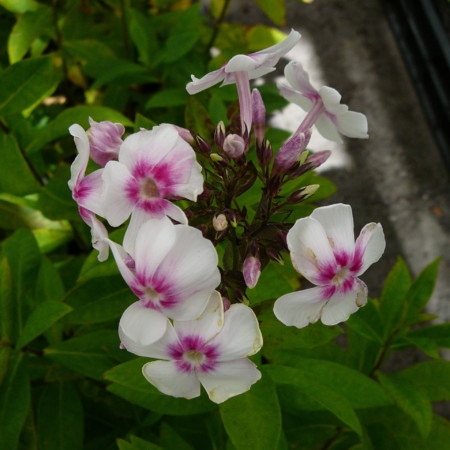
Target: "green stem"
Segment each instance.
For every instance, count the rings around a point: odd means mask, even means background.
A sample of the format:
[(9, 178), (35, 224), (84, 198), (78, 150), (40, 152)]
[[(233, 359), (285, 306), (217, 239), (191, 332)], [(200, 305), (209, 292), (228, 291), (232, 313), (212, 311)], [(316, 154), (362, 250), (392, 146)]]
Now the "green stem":
[(210, 49), (214, 44), (219, 32), (221, 24), (223, 23), (225, 16), (231, 2), (231, 0), (225, 0), (222, 9), (218, 18), (214, 26), (212, 35), (210, 40), (207, 45), (206, 50), (208, 54)]

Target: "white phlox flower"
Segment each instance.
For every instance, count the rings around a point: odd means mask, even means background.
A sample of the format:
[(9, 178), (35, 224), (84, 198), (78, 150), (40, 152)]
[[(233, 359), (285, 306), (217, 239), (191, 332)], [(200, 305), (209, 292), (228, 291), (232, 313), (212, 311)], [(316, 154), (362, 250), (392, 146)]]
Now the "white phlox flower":
[(103, 207), (101, 199), (103, 188), (102, 175), (103, 169), (97, 170), (86, 176), (85, 175), (86, 169), (89, 161), (90, 149), (89, 139), (84, 129), (79, 124), (74, 124), (69, 129), (70, 134), (74, 137), (74, 141), (78, 151), (78, 154), (71, 166), (71, 177), (68, 183), (73, 198), (78, 204), (80, 215), (84, 221), (91, 229), (92, 243), (93, 247), (99, 251), (98, 259), (102, 261), (106, 260), (108, 253), (108, 246), (106, 242), (108, 235), (107, 231), (103, 224), (96, 218), (95, 214), (103, 215)]
[(275, 70), (274, 66), (278, 63), (279, 59), (291, 50), (302, 36), (296, 31), (292, 29), (287, 38), (281, 42), (265, 49), (248, 55), (239, 54), (234, 56), (224, 65), (219, 69), (209, 73), (199, 79), (192, 75), (192, 81), (186, 85), (186, 89), (190, 95), (195, 94), (213, 86), (222, 81), (222, 86), (229, 84), (236, 84), (239, 96), (240, 112), (242, 123), (242, 131), (250, 130), (252, 122), (252, 102), (249, 81), (267, 74)]
[(206, 308), (201, 316), (194, 320), (166, 322), (166, 331), (161, 339), (149, 345), (144, 345), (128, 340), (122, 342), (126, 348), (136, 354), (157, 359), (144, 365), (143, 374), (148, 381), (164, 394), (191, 399), (200, 395), (200, 384), (204, 387), (211, 401), (218, 403), (245, 392), (257, 381), (261, 378), (261, 374), (253, 363), (247, 357), (257, 353), (262, 345), (262, 338), (256, 316), (250, 308), (242, 304), (233, 304), (225, 313), (220, 293), (213, 292)]
[(340, 134), (353, 138), (368, 138), (368, 128), (367, 119), (365, 115), (361, 113), (348, 110), (348, 106), (340, 103), (341, 99), (341, 95), (334, 89), (323, 85), (318, 91), (312, 86), (309, 80), (309, 76), (300, 63), (292, 61), (285, 68), (285, 77), (291, 86), (280, 85), (279, 89), (282, 96), (289, 101), (298, 105), (304, 110), (308, 112), (308, 115), (302, 123), (296, 133), (305, 131), (315, 125), (320, 134), (327, 139), (340, 143), (342, 142)]
[(118, 226), (125, 222), (131, 214), (131, 219), (124, 238), (124, 247), (128, 252), (132, 250), (133, 244), (132, 238), (143, 223), (150, 218), (160, 218), (168, 216), (181, 223), (187, 224), (187, 219), (183, 211), (167, 199), (180, 197), (194, 201), (203, 190), (203, 178), (201, 172), (201, 167), (196, 161), (195, 153), (192, 147), (180, 137), (176, 129), (170, 125), (155, 126), (151, 131), (143, 130), (127, 137), (121, 146), (117, 161), (109, 161), (105, 166), (102, 177), (104, 184), (104, 188), (102, 200), (104, 211), (104, 216), (112, 226)]
[(135, 238), (134, 250), (130, 255), (119, 245), (108, 239), (109, 244), (121, 274), (126, 282), (140, 300), (127, 308), (120, 321), (120, 329), (123, 336), (133, 336), (135, 332), (140, 333), (135, 321), (147, 323), (145, 333), (153, 333), (151, 339), (159, 338), (158, 334), (164, 332), (166, 317), (177, 320), (191, 320), (200, 316), (207, 304), (211, 294), (220, 282), (220, 273), (217, 266), (218, 262), (217, 253), (211, 241), (204, 238), (199, 230), (185, 225), (175, 225), (165, 216), (161, 219), (150, 219), (141, 226)]
[(367, 303), (367, 287), (358, 277), (364, 273), (368, 267), (380, 259), (385, 249), (385, 238), (381, 224), (370, 223), (365, 225), (355, 243), (351, 205), (337, 204), (315, 209), (310, 217), (299, 219), (288, 233), (287, 242), (293, 264), (296, 270), (317, 287), (284, 295), (275, 302), (274, 311), (277, 318), (286, 325), (301, 328), (320, 320), (326, 325), (334, 325), (344, 321), (352, 314)]

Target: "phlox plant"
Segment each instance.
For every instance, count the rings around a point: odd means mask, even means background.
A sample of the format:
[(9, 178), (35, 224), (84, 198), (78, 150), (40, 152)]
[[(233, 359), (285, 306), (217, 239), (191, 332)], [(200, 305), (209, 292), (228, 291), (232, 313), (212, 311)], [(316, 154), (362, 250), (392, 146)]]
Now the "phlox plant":
[[(424, 311), (435, 284), (439, 261), (432, 262), (414, 279), (400, 257), (381, 286), (367, 286), (363, 279), (374, 263), (382, 264), (386, 243), (383, 228), (377, 219), (355, 231), (351, 205), (331, 201), (335, 185), (313, 171), (330, 157), (330, 150), (311, 151), (307, 149), (313, 132), (331, 141), (370, 138), (366, 115), (348, 109), (335, 88), (315, 86), (299, 60), (286, 63), (285, 56), (302, 37), (295, 29), (265, 46), (255, 44), (265, 27), (245, 28), (223, 22), (213, 33), (200, 17), (198, 4), (170, 1), (151, 2), (150, 9), (135, 2), (63, 2), (65, 7), (25, 1), (16, 3), (0, 0), (0, 4), (18, 16), (8, 41), (9, 67), (0, 73), (0, 179), (4, 192), (0, 194), (2, 236), (0, 265), (0, 448), (10, 449), (291, 449), (443, 449), (450, 443), (450, 426), (439, 403), (450, 399), (450, 363), (442, 358), (442, 348), (450, 348), (450, 327)], [(293, 134), (270, 128), (270, 113), (290, 101), (306, 112)], [(285, 82), (273, 87), (267, 75), (284, 64)], [(207, 69), (203, 46), (208, 49), (214, 41), (221, 51)], [(281, 20), (266, 0), (257, 2), (275, 20)], [(399, 364), (403, 354), (413, 355), (417, 364)], [(43, 105), (42, 101), (56, 101), (60, 93), (69, 104)], [(251, 45), (246, 46), (231, 37), (246, 35)], [(251, 87), (256, 78), (266, 80), (258, 89)], [(212, 2), (213, 16), (222, 17), (216, 10), (221, 2)], [(32, 24), (42, 23), (43, 33)], [(79, 27), (84, 19), (91, 27)]]

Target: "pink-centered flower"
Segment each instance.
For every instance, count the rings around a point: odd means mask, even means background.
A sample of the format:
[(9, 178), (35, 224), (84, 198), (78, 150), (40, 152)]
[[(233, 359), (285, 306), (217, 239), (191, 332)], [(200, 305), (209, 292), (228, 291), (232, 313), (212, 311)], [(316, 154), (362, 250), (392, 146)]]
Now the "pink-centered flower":
[(97, 170), (86, 176), (85, 173), (89, 160), (90, 150), (89, 139), (84, 129), (79, 124), (74, 124), (69, 129), (70, 134), (74, 137), (74, 141), (78, 151), (78, 154), (71, 167), (71, 177), (68, 183), (73, 199), (77, 202), (80, 215), (84, 221), (91, 229), (92, 243), (93, 247), (99, 251), (98, 259), (102, 261), (106, 260), (108, 255), (108, 246), (106, 242), (108, 235), (107, 231), (103, 224), (97, 219), (95, 214), (102, 215), (103, 211), (102, 203), (100, 201), (103, 188), (102, 178), (101, 177), (103, 169)]
[(340, 134), (353, 138), (368, 138), (368, 128), (367, 119), (365, 115), (361, 113), (348, 110), (348, 106), (340, 103), (341, 99), (341, 95), (334, 89), (330, 87), (324, 86), (317, 90), (312, 86), (309, 80), (309, 76), (300, 63), (294, 62), (290, 62), (285, 68), (285, 75), (287, 80), (291, 86), (281, 85), (279, 89), (282, 96), (289, 101), (298, 105), (308, 113), (295, 134), (304, 132), (315, 125), (320, 134), (327, 139), (337, 142), (342, 142)]
[(256, 316), (250, 308), (242, 304), (231, 305), (225, 313), (220, 293), (214, 291), (202, 315), (194, 320), (166, 322), (166, 331), (162, 338), (152, 344), (143, 344), (144, 338), (139, 341), (121, 338), (123, 345), (130, 351), (138, 355), (158, 359), (143, 366), (143, 374), (148, 381), (163, 393), (171, 396), (191, 399), (200, 395), (200, 384), (204, 387), (213, 402), (219, 403), (247, 391), (261, 376), (255, 365), (247, 357), (257, 353), (263, 344)]
[[(160, 219), (150, 219), (141, 226), (135, 238), (135, 247), (129, 255), (120, 245), (108, 240), (109, 244), (121, 274), (126, 282), (139, 299), (124, 312), (120, 325), (125, 335), (134, 333), (134, 321), (145, 320), (149, 329), (161, 327), (161, 318), (168, 317), (175, 320), (191, 320), (200, 316), (207, 304), (211, 294), (220, 282), (220, 273), (217, 267), (218, 257), (213, 244), (202, 236), (200, 231), (192, 227), (184, 225), (175, 225), (166, 217)], [(144, 314), (148, 315), (144, 320)]]
[(337, 204), (315, 209), (310, 217), (299, 219), (288, 233), (287, 242), (293, 264), (296, 270), (317, 287), (312, 288), (284, 295), (275, 302), (274, 311), (277, 318), (286, 325), (291, 325), (301, 328), (320, 319), (326, 325), (334, 325), (348, 319), (349, 316), (367, 303), (367, 287), (358, 277), (366, 271), (368, 267), (380, 259), (385, 249), (384, 233), (380, 224), (370, 223), (364, 227), (355, 243), (352, 210), (349, 205)]
[(178, 131), (171, 125), (155, 126), (151, 131), (143, 130), (127, 137), (122, 144), (117, 161), (111, 161), (106, 164), (102, 177), (104, 184), (104, 192), (102, 200), (104, 208), (104, 216), (112, 226), (118, 226), (125, 222), (131, 214), (131, 219), (124, 240), (124, 247), (129, 252), (133, 245), (133, 238), (140, 227), (148, 218), (160, 218), (168, 216), (181, 223), (187, 224), (187, 219), (183, 211), (177, 206), (168, 200), (179, 197), (195, 201), (197, 197), (203, 190), (203, 178), (201, 172), (201, 167), (196, 161), (195, 153), (192, 147), (180, 137)]
[(224, 65), (219, 69), (211, 72), (199, 79), (192, 75), (192, 81), (186, 85), (186, 89), (190, 95), (195, 94), (215, 85), (220, 82), (224, 85), (236, 83), (239, 97), (241, 121), (243, 134), (246, 128), (250, 132), (252, 121), (252, 97), (251, 97), (249, 80), (257, 78), (273, 71), (280, 58), (290, 51), (302, 36), (296, 30), (291, 30), (289, 36), (281, 42), (265, 49), (248, 55), (239, 54), (234, 56)]

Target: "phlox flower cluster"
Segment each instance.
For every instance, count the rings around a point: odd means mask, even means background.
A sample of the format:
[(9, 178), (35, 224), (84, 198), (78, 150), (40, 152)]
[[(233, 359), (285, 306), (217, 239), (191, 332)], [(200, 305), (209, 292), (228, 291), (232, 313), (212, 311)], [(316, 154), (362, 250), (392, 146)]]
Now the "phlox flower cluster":
[[(329, 157), (330, 151), (311, 153), (306, 150), (314, 125), (325, 138), (340, 140), (340, 136), (367, 138), (367, 120), (363, 114), (351, 111), (340, 103), (340, 95), (330, 87), (314, 88), (301, 65), (292, 61), (286, 66), (285, 74), (290, 86), (280, 85), (280, 94), (309, 112), (296, 131), (274, 155), (271, 143), (265, 138), (265, 106), (259, 90), (250, 90), (250, 80), (275, 70), (275, 64), (301, 39), (298, 32), (292, 31), (285, 40), (264, 50), (248, 55), (237, 55), (221, 68), (199, 79), (193, 76), (186, 88), (191, 95), (217, 84), (236, 84), (240, 108), (227, 126), (221, 122), (215, 127), (214, 142), (208, 142), (192, 131), (170, 124), (164, 124), (123, 137), (125, 131), (123, 125), (91, 120), (88, 131), (76, 124), (69, 127), (79, 153), (72, 165), (69, 186), (82, 218), (91, 229), (92, 245), (99, 252), (98, 259), (103, 262), (111, 251), (121, 275), (136, 297), (136, 301), (125, 309), (119, 323), (119, 335), (122, 347), (137, 355), (154, 359), (143, 366), (144, 377), (165, 395), (188, 398), (199, 397), (201, 384), (212, 401), (219, 403), (248, 390), (261, 376), (255, 364), (247, 358), (261, 350), (262, 338), (257, 319), (244, 294), (258, 284), (260, 275), (270, 260), (280, 261), (282, 252), (289, 251), (294, 268), (316, 287), (281, 296), (274, 304), (274, 315), (284, 324), (301, 328), (320, 319), (324, 325), (334, 325), (344, 321), (367, 302), (367, 286), (358, 278), (383, 254), (385, 243), (381, 224), (371, 223), (365, 226), (355, 242), (351, 206), (339, 204), (316, 208), (310, 217), (299, 219), (293, 224), (288, 221), (292, 207), (310, 197), (320, 186), (305, 186), (287, 195), (281, 195), (281, 187), (287, 182), (322, 164)], [(260, 201), (251, 219), (236, 199), (252, 187), (258, 176), (263, 182)], [(126, 229), (122, 243), (111, 240), (107, 228), (125, 225)], [(215, 246), (226, 240), (231, 256), (219, 261)], [(86, 174), (90, 158), (100, 167)], [(256, 152), (258, 168), (247, 155)], [(286, 219), (271, 219), (274, 213)], [(180, 208), (180, 198), (187, 207)]]

